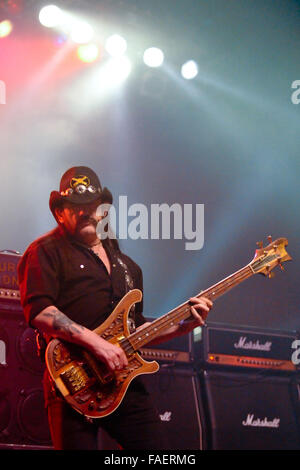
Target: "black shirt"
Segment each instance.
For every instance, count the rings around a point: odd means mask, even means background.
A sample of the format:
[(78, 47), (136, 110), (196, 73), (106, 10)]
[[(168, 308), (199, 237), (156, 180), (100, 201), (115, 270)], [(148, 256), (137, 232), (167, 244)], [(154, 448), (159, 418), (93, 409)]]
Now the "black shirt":
[[(72, 320), (92, 330), (101, 324), (109, 315), (122, 297), (134, 287), (143, 291), (142, 271), (139, 266), (130, 258), (108, 244), (104, 245), (111, 264), (111, 274), (109, 274), (102, 260), (89, 248), (78, 243), (64, 232), (61, 227), (57, 228), (33, 242), (27, 249), (19, 262), (18, 271), (21, 301), (26, 320), (29, 324), (42, 310), (51, 305), (55, 306)], [(140, 326), (146, 321), (142, 314), (143, 304), (140, 302), (135, 305), (133, 312), (136, 326)]]

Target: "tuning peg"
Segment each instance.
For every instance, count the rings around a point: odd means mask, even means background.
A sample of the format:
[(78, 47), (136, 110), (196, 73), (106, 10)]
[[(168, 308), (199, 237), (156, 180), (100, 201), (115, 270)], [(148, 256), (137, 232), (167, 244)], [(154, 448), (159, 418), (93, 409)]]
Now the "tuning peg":
[(270, 243), (272, 243), (272, 237), (270, 234), (267, 238)]
[(256, 244), (260, 249), (263, 248), (263, 242), (261, 241), (257, 242)]
[(270, 279), (275, 277), (275, 274), (272, 270), (268, 275), (268, 276)]

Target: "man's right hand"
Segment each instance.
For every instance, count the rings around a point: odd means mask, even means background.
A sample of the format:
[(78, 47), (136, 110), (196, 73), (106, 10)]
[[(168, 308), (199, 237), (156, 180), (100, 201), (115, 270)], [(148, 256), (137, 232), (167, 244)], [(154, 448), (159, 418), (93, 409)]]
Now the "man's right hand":
[(102, 338), (93, 331), (73, 321), (54, 306), (49, 306), (37, 315), (32, 322), (32, 325), (48, 336), (62, 339), (79, 345), (88, 350), (99, 360), (105, 363), (108, 368), (112, 371), (122, 369), (128, 365), (126, 354), (122, 348), (107, 341)]

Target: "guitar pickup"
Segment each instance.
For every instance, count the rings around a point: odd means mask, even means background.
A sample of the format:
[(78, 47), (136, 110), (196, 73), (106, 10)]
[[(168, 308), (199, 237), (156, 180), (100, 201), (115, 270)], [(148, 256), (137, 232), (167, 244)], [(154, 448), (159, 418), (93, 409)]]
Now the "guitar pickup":
[(110, 371), (109, 370), (104, 363), (101, 363), (95, 360), (90, 354), (85, 351), (83, 352), (84, 356), (87, 362), (88, 366), (92, 373), (94, 377), (104, 385), (109, 383), (113, 381), (114, 379), (114, 374)]

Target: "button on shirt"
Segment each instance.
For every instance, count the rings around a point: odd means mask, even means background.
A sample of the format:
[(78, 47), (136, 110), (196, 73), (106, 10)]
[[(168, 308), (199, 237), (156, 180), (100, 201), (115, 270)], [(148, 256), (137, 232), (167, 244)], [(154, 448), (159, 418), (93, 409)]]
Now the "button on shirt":
[[(91, 249), (77, 242), (64, 232), (61, 227), (57, 228), (33, 242), (27, 249), (19, 262), (18, 271), (21, 301), (25, 317), (29, 325), (42, 310), (52, 304), (74, 321), (92, 330), (99, 326), (106, 319), (123, 296), (132, 288), (143, 290), (142, 272), (139, 266), (129, 257), (105, 243), (105, 248), (111, 264), (111, 274), (109, 274), (103, 262)], [(143, 306), (141, 301), (135, 305), (135, 323), (138, 327), (146, 321), (142, 313)]]

